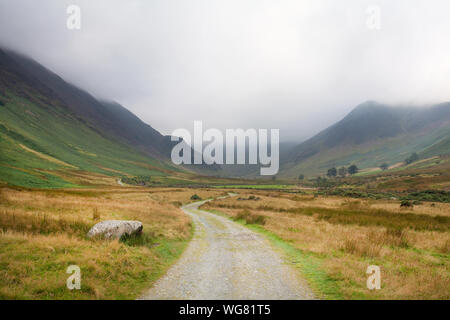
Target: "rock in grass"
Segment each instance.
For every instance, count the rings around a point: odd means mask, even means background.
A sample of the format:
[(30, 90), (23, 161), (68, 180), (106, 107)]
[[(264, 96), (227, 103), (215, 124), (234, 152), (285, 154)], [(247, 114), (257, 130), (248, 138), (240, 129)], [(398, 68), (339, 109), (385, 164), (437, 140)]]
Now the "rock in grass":
[(109, 220), (98, 223), (91, 228), (87, 235), (89, 237), (103, 236), (106, 239), (119, 239), (123, 236), (140, 235), (142, 232), (143, 226), (141, 222), (137, 221), (110, 220)]

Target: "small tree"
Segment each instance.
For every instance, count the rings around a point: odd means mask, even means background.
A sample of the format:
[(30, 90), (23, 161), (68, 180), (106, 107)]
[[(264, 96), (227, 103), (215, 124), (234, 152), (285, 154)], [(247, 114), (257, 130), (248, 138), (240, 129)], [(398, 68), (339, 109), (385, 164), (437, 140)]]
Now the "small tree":
[(408, 164), (410, 164), (420, 159), (419, 158), (419, 157), (416, 152), (413, 152), (406, 160), (405, 158), (405, 163)]
[(300, 174), (298, 178), (300, 180), (304, 180), (304, 174)]
[(327, 173), (327, 176), (330, 177), (335, 177), (337, 174), (337, 170), (334, 166), (333, 168), (330, 168)]
[(202, 200), (201, 197), (196, 194), (195, 194), (191, 196), (191, 200)]
[(353, 175), (357, 173), (358, 173), (359, 170), (357, 166), (355, 165), (351, 165), (348, 169), (348, 173), (351, 175)]
[(390, 166), (386, 163), (384, 163), (380, 165), (380, 168), (384, 171), (388, 169), (389, 167)]
[(342, 167), (338, 169), (338, 172), (339, 176), (344, 177), (347, 173), (347, 168), (343, 167)]

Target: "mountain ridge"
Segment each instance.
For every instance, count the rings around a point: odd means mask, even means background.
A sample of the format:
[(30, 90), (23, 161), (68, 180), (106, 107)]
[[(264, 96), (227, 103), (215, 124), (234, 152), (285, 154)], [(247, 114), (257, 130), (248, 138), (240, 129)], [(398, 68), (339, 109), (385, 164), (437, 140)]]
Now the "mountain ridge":
[[(172, 142), (169, 136), (164, 136), (117, 102), (97, 99), (89, 93), (69, 83), (31, 58), (0, 48), (0, 143), (4, 152), (0, 157), (0, 180), (9, 181), (1, 176), (12, 176), (8, 170), (20, 171), (21, 179), (30, 179), (39, 186), (42, 181), (36, 181), (36, 176), (46, 176), (56, 166), (57, 170), (69, 168), (112, 175), (165, 175), (174, 171), (226, 177), (257, 177), (258, 167), (253, 165), (232, 166), (215, 166), (196, 165), (177, 167), (170, 162), (170, 153), (176, 142)], [(395, 107), (373, 101), (367, 101), (357, 106), (342, 119), (300, 144), (281, 144), (280, 177), (293, 179), (300, 174), (311, 175), (323, 174), (328, 167), (356, 164), (362, 168), (377, 166), (384, 162), (392, 163), (402, 161), (412, 152), (418, 152), (425, 156), (431, 156), (450, 153), (450, 103), (446, 102), (424, 108), (407, 106)]]
[[(427, 107), (394, 107), (372, 101), (368, 101), (357, 106), (342, 119), (304, 142), (291, 149), (288, 156), (282, 160), (281, 175), (286, 177), (286, 173), (293, 175), (295, 171), (304, 174), (310, 172), (313, 176), (322, 173), (327, 167), (348, 165), (355, 163), (364, 167), (380, 165), (383, 161), (388, 162), (400, 161), (411, 152), (420, 152), (450, 135), (450, 103), (446, 102)], [(441, 149), (428, 154), (441, 154)], [(444, 154), (450, 151), (445, 148)], [(392, 153), (397, 148), (397, 154)], [(373, 157), (372, 161), (366, 158)]]
[[(67, 82), (55, 73), (40, 64), (34, 60), (21, 54), (11, 51), (2, 51), (0, 55), (2, 61), (14, 61), (16, 65), (2, 63), (2, 67), (5, 68), (26, 82), (32, 87), (45, 96), (58, 100), (69, 110), (88, 123), (101, 132), (106, 132), (115, 138), (139, 147), (139, 148), (153, 157), (164, 158), (168, 159), (172, 145), (169, 136), (163, 136), (156, 130), (149, 125), (145, 123), (127, 109), (115, 102), (110, 102), (99, 100), (86, 91), (72, 84)], [(123, 121), (122, 116), (125, 116), (127, 121)], [(10, 58), (5, 60), (5, 55)], [(110, 107), (114, 104), (114, 108)]]
[(0, 49), (0, 143), (2, 147), (0, 158), (0, 180), (19, 185), (42, 186), (63, 186), (71, 184), (53, 172), (59, 171), (76, 170), (115, 176), (120, 175), (146, 175), (165, 176), (168, 171), (175, 172), (182, 170), (170, 164), (168, 159), (172, 145), (170, 138), (161, 134), (118, 103), (100, 101), (87, 92), (69, 83), (37, 62), (20, 54)]

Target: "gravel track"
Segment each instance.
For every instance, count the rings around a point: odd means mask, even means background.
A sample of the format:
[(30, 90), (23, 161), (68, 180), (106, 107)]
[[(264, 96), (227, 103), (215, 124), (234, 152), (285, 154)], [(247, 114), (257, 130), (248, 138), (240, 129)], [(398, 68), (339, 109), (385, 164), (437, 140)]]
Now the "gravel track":
[(208, 300), (213, 299), (271, 299), (275, 300), (280, 299), (294, 300), (301, 299), (314, 299), (314, 295), (303, 280), (298, 277), (298, 270), (284, 262), (281, 256), (264, 237), (224, 217), (197, 209), (204, 201), (183, 206), (182, 210), (192, 217), (195, 227), (194, 237), (178, 261), (168, 270), (167, 274), (154, 283), (152, 288), (140, 298), (153, 300), (164, 299)]

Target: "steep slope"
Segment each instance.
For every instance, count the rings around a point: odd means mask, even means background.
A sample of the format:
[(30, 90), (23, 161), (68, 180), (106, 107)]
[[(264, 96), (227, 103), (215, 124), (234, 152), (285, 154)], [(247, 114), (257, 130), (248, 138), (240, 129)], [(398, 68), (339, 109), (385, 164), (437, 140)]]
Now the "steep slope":
[(448, 143), (443, 143), (450, 135), (450, 103), (446, 103), (423, 108), (409, 107), (392, 107), (374, 102), (367, 102), (358, 106), (343, 119), (305, 142), (292, 149), (289, 155), (282, 160), (282, 166), (281, 175), (294, 177), (301, 173), (308, 175), (314, 175), (324, 173), (327, 168), (355, 163), (362, 168), (377, 166), (384, 162), (391, 163), (402, 161), (412, 152), (425, 152), (429, 156), (448, 153)]
[(71, 85), (33, 61), (13, 53), (0, 50), (0, 181), (16, 185), (39, 187), (59, 187), (72, 185), (74, 180), (68, 178), (89, 173), (109, 176), (136, 175), (165, 176), (177, 169), (168, 164), (167, 155), (171, 148), (168, 137), (164, 137), (120, 105), (113, 103), (100, 102), (87, 93)]
[[(133, 145), (154, 157), (165, 158), (169, 157), (172, 144), (169, 137), (164, 137), (157, 131), (142, 121), (122, 106), (116, 103), (104, 102), (96, 99), (88, 93), (70, 84), (35, 61), (16, 53), (9, 51), (0, 50), (0, 67), (9, 75), (4, 85), (13, 91), (20, 93), (20, 88), (18, 89), (15, 84), (20, 83), (34, 89), (35, 93), (41, 95), (48, 104), (57, 103), (71, 111), (75, 115), (97, 130), (125, 143)], [(13, 77), (15, 81), (11, 81)]]

